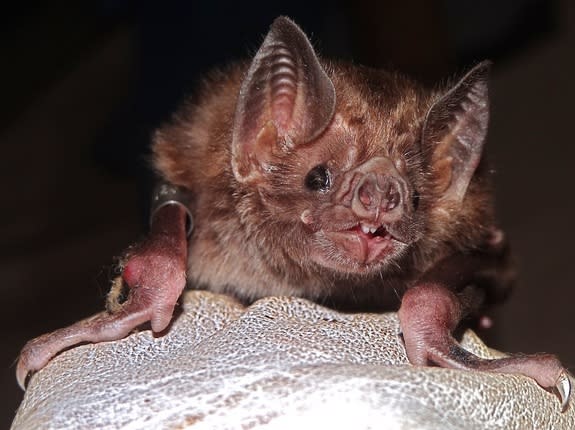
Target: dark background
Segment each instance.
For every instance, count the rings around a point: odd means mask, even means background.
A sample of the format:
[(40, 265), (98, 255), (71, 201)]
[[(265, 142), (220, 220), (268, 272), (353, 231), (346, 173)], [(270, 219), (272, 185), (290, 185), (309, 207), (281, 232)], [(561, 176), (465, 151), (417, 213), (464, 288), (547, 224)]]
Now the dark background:
[(567, 367), (575, 367), (573, 265), (575, 205), (573, 201), (575, 142), (573, 138), (574, 110), (574, 7), (572, 1), (522, 0), (488, 1), (460, 0), (399, 2), (368, 0), (317, 2), (293, 0), (285, 7), (259, 2), (222, 1), (142, 2), (104, 0), (81, 3), (47, 2), (5, 9), (0, 20), (0, 176), (2, 185), (0, 221), (0, 278), (2, 347), (0, 351), (0, 428), (8, 427), (22, 396), (13, 375), (18, 352), (27, 339), (70, 323), (102, 309), (115, 257), (144, 232), (150, 177), (146, 162), (148, 135), (177, 105), (204, 69), (255, 53), (275, 15), (288, 14), (306, 30), (322, 55), (341, 57), (374, 66), (392, 66), (430, 83), (440, 81), (487, 57), (495, 61), (492, 84), (492, 119), (488, 150), (497, 167), (498, 207), (502, 224), (509, 233), (520, 264), (521, 279), (510, 301), (496, 313), (495, 327), (487, 337), (491, 345), (503, 350), (528, 352), (545, 351), (558, 353)]

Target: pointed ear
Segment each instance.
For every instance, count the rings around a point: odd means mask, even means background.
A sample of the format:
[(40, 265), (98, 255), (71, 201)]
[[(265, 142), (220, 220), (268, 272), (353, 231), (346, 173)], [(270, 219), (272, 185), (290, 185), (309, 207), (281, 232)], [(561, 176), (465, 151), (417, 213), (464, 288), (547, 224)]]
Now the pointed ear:
[(488, 77), (491, 63), (486, 61), (479, 64), (472, 69), (455, 85), (431, 107), (427, 114), (424, 124), (422, 138), (423, 148), (432, 148), (432, 164), (440, 183), (438, 185), (443, 194), (443, 199), (458, 202), (462, 201), (472, 177), (480, 161), (488, 126), (489, 111), (488, 88)]
[(241, 182), (251, 181), (258, 178), (269, 169), (269, 163), (274, 153), (311, 141), (323, 132), (333, 117), (335, 106), (335, 90), (333, 84), (320, 64), (311, 44), (301, 29), (287, 17), (279, 17), (274, 22), (262, 45), (255, 56), (241, 86), (234, 122), (232, 149), (232, 165), (235, 177)]

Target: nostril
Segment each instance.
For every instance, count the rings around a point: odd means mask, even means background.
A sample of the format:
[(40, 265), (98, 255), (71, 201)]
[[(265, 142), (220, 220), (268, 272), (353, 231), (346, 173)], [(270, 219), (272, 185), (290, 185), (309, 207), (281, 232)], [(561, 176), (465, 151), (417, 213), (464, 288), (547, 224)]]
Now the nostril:
[(368, 183), (364, 183), (359, 187), (358, 194), (359, 199), (363, 205), (367, 207), (371, 205), (372, 201), (373, 186), (372, 186)]
[(355, 188), (354, 195), (352, 202), (352, 209), (359, 217), (366, 218), (374, 218), (379, 211), (382, 197), (380, 190), (378, 188), (373, 174), (364, 175), (357, 184)]
[(384, 210), (386, 211), (390, 211), (397, 207), (400, 203), (401, 197), (400, 199), (400, 194), (397, 188), (394, 184), (390, 184), (387, 192)]

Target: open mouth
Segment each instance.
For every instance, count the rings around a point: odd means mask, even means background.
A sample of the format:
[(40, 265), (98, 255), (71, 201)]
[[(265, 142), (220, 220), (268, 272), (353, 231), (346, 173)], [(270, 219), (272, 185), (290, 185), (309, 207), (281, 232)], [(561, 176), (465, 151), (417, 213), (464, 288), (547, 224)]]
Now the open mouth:
[(384, 226), (377, 226), (359, 222), (350, 228), (337, 231), (326, 231), (325, 234), (333, 241), (335, 245), (354, 261), (362, 265), (370, 265), (384, 260), (393, 250), (393, 237)]

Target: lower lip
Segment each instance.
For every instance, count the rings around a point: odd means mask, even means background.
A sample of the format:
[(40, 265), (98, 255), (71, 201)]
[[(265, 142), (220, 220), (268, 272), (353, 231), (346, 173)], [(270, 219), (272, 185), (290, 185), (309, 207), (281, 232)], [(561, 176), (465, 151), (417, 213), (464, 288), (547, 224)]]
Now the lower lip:
[(392, 251), (392, 238), (390, 235), (382, 236), (375, 236), (363, 233), (360, 229), (351, 229), (353, 230), (329, 232), (324, 233), (336, 244), (338, 248), (342, 249), (354, 260), (361, 264), (371, 264), (381, 260)]

